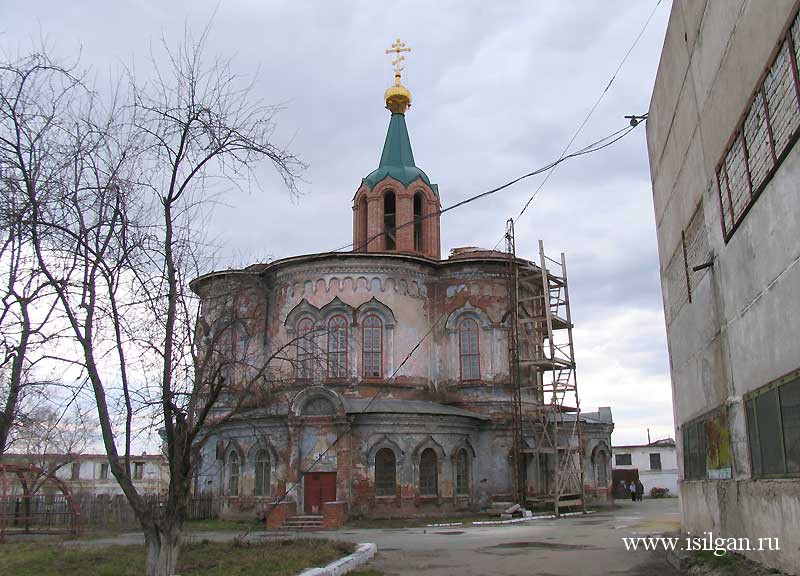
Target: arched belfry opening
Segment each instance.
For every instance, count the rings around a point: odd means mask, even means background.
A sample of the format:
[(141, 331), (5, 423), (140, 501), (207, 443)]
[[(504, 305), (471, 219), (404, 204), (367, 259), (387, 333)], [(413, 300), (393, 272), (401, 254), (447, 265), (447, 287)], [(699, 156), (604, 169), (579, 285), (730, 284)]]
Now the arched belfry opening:
[(387, 191), (384, 196), (383, 203), (383, 223), (384, 245), (387, 250), (395, 250), (397, 246), (396, 240), (397, 218), (397, 205), (395, 193), (391, 191)]
[(413, 205), (413, 216), (414, 222), (413, 226), (414, 236), (414, 250), (418, 252), (424, 251), (425, 248), (423, 232), (424, 228), (423, 213), (423, 198), (421, 193), (417, 192), (414, 196)]

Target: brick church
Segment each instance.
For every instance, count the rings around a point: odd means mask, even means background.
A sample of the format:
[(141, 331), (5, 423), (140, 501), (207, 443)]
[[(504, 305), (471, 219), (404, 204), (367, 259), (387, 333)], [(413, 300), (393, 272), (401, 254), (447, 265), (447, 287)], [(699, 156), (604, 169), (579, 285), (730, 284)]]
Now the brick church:
[[(261, 399), (215, 431), (214, 439), (204, 447), (194, 490), (220, 496), (223, 515), (253, 517), (269, 513), (273, 527), (292, 515), (331, 516), (337, 523), (344, 515), (375, 517), (435, 515), (487, 509), (493, 501), (513, 500), (514, 486), (508, 334), (508, 254), (473, 248), (453, 249), (449, 258), (440, 258), (440, 190), (415, 162), (405, 120), (412, 94), (401, 84), (398, 66), (395, 84), (386, 91), (385, 104), (391, 115), (378, 167), (361, 180), (353, 198), (353, 251), (300, 255), (240, 269), (212, 272), (194, 280), (191, 286), (202, 300), (204, 318), (212, 318), (232, 298), (241, 319), (241, 333), (232, 340), (231, 349), (258, 364), (258, 359), (269, 358), (270, 374)], [(612, 413), (606, 408), (594, 413), (581, 413), (582, 441), (580, 456), (587, 499), (609, 499)], [(526, 493), (533, 495), (547, 491), (551, 463), (531, 456), (523, 463)], [(230, 378), (246, 377), (246, 370), (231, 371)]]

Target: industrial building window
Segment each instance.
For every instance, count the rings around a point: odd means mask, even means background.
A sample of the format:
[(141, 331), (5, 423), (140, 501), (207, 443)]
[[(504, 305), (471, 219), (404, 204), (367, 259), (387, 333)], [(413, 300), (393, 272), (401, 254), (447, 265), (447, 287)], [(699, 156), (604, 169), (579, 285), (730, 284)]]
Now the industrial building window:
[(475, 380), (480, 379), (480, 361), (478, 324), (473, 318), (464, 318), (459, 325), (459, 342), (460, 364), (460, 377), (462, 381)]
[(419, 473), (420, 477), (419, 484), (419, 489), (420, 495), (427, 496), (434, 496), (438, 494), (438, 466), (436, 454), (432, 448), (426, 448), (422, 453), (420, 457)]
[(299, 378), (311, 380), (313, 377), (314, 339), (313, 332), (314, 323), (312, 319), (307, 317), (300, 320), (297, 325), (297, 371)]
[(235, 451), (231, 451), (229, 456), (228, 469), (228, 492), (230, 496), (238, 496), (239, 492), (239, 471), (240, 473), (239, 454)]
[(328, 352), (327, 373), (329, 378), (345, 378), (347, 374), (347, 322), (345, 318), (337, 315), (330, 319), (328, 325)]
[(103, 480), (107, 480), (109, 475), (109, 465), (106, 463), (102, 463), (100, 466), (100, 479)]
[(469, 465), (467, 450), (462, 448), (456, 453), (456, 495), (469, 495)]
[(365, 377), (382, 377), (382, 344), (383, 324), (379, 317), (375, 315), (370, 315), (365, 318), (362, 326), (363, 350), (363, 368)]
[(705, 420), (700, 420), (684, 425), (683, 429), (684, 473), (684, 479), (691, 480), (705, 479), (707, 474), (706, 455), (706, 445), (705, 424)]
[(257, 452), (255, 459), (255, 487), (254, 492), (256, 496), (267, 496), (270, 494), (271, 474), (271, 462), (269, 454), (267, 450), (262, 449)]
[(800, 80), (798, 74), (798, 41), (800, 37), (800, 22), (796, 14), (794, 21), (784, 37), (780, 39), (778, 51), (751, 98), (750, 103), (723, 156), (718, 165), (716, 172), (721, 209), (723, 235), (727, 242), (752, 205), (787, 155), (800, 130)]
[(632, 461), (631, 454), (615, 454), (615, 464), (618, 466), (628, 466), (632, 465)]
[(661, 457), (661, 453), (649, 453), (650, 463), (650, 470), (661, 470), (662, 468)]
[(800, 377), (795, 377), (777, 385), (773, 385), (745, 400), (748, 432), (753, 476), (773, 476), (796, 475), (800, 473)]
[(375, 460), (375, 482), (376, 496), (394, 496), (396, 493), (396, 458), (394, 452), (389, 448), (382, 448), (376, 453)]

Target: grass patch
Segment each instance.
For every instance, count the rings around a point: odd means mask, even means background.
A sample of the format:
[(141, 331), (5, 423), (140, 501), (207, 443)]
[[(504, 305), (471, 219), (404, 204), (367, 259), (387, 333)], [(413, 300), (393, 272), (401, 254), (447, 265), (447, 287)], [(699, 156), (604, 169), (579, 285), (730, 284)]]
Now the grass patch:
[(715, 556), (713, 551), (696, 551), (693, 556), (694, 563), (707, 569), (716, 570), (721, 570), (726, 574), (732, 576), (752, 576), (757, 573), (754, 569), (753, 565), (745, 559), (737, 554), (729, 552), (721, 556)]
[(231, 530), (243, 532), (248, 530), (255, 531), (261, 531), (265, 530), (265, 523), (252, 520), (231, 520), (216, 518), (186, 521), (184, 524), (184, 532), (191, 532), (214, 531), (231, 531)]
[[(194, 544), (186, 544), (182, 547), (176, 572), (183, 575), (202, 576), (293, 576), (305, 568), (324, 565), (352, 552), (354, 546), (349, 543), (318, 539), (291, 539), (252, 544), (236, 545), (232, 543), (212, 543), (206, 541)], [(62, 576), (66, 574), (79, 574), (89, 576), (140, 576), (144, 571), (144, 550), (142, 546), (114, 546), (98, 548), (76, 547), (65, 547), (54, 544), (22, 544), (8, 543), (0, 545), (0, 573), (18, 576)]]
[(431, 524), (445, 524), (461, 522), (463, 526), (469, 526), (474, 521), (499, 520), (499, 515), (471, 515), (469, 516), (431, 517), (409, 518), (372, 518), (352, 519), (347, 522), (344, 528), (359, 529), (393, 529), (404, 528), (425, 527)]

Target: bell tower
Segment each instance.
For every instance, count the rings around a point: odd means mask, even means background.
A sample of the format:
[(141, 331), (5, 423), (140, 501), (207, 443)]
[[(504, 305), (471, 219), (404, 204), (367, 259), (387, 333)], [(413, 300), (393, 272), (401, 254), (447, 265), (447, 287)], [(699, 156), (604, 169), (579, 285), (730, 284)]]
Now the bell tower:
[(364, 178), (355, 195), (353, 203), (354, 221), (354, 252), (393, 252), (414, 254), (440, 260), (440, 213), (441, 206), (437, 185), (431, 183), (427, 175), (415, 163), (405, 120), (405, 114), (411, 106), (411, 93), (401, 82), (402, 62), (405, 58), (404, 53), (411, 50), (398, 38), (385, 53), (394, 55), (393, 61), (395, 84), (387, 89), (384, 96), (385, 106), (391, 113), (388, 130), (378, 168)]

